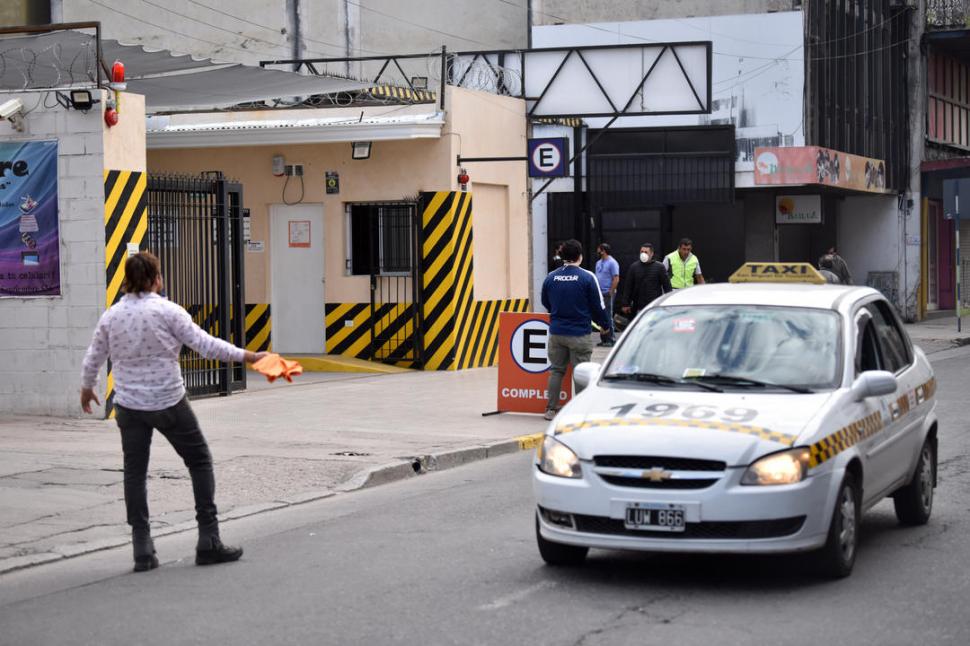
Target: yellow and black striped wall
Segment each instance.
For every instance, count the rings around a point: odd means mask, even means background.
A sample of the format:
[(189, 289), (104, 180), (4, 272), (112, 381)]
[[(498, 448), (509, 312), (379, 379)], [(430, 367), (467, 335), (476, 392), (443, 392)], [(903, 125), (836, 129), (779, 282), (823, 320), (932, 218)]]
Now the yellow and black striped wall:
[[(401, 354), (412, 344), (420, 342), (423, 347), (421, 367), (428, 370), (452, 370), (496, 365), (498, 344), (498, 320), (501, 312), (529, 312), (529, 299), (475, 300), (473, 274), (472, 193), (446, 191), (422, 193), (420, 205), (421, 249), (419, 278), (422, 300), (420, 340), (413, 331), (414, 312), (411, 303), (381, 304), (372, 317), (370, 303), (326, 303), (326, 352), (371, 360), (390, 355), (396, 350)], [(372, 331), (375, 319), (385, 341), (374, 353), (371, 347)]]
[[(376, 305), (376, 310), (372, 317), (371, 304), (367, 303), (325, 303), (326, 349), (327, 354), (338, 354), (368, 360), (373, 360), (394, 355), (408, 355), (416, 342), (413, 326), (414, 312), (412, 303), (385, 303)], [(375, 320), (378, 324), (382, 341), (377, 348), (372, 348), (372, 337)], [(399, 365), (411, 366), (411, 362), (399, 362)]]
[[(104, 200), (106, 287), (106, 308), (111, 307), (121, 296), (121, 284), (124, 274), (124, 262), (127, 257), (128, 244), (141, 248), (148, 225), (146, 196), (147, 176), (146, 172), (122, 170), (104, 170)], [(105, 407), (106, 416), (111, 417), (114, 411), (114, 386), (110, 362), (108, 368)]]
[(245, 304), (245, 333), (246, 349), (253, 352), (268, 351), (272, 349), (271, 326), (271, 314), (270, 305), (265, 303)]

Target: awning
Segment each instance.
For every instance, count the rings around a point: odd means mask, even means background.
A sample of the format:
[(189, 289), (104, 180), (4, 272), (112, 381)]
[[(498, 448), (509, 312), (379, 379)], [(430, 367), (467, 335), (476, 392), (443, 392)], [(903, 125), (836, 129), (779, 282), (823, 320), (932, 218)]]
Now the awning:
[(376, 141), (440, 138), (445, 122), (444, 114), (438, 111), (435, 106), (425, 104), (401, 108), (366, 108), (362, 110), (334, 109), (312, 109), (158, 115), (148, 118), (146, 131), (148, 149), (177, 148), (200, 148), (348, 142), (361, 140)]
[[(154, 112), (229, 106), (241, 103), (361, 90), (374, 85), (355, 80), (331, 76), (302, 75), (286, 71), (226, 63), (184, 55), (175, 55), (167, 50), (151, 50), (140, 45), (126, 45), (114, 40), (101, 40), (101, 59), (109, 65), (116, 59), (125, 63), (128, 91), (144, 95), (148, 112)], [(0, 92), (64, 90), (74, 87), (92, 87), (97, 81), (97, 41), (93, 35), (71, 30), (0, 37)]]

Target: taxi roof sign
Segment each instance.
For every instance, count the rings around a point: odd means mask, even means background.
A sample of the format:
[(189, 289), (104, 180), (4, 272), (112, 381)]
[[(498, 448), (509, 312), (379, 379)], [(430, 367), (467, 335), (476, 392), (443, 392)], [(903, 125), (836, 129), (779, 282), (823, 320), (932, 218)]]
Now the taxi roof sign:
[(729, 282), (734, 283), (754, 282), (775, 283), (802, 283), (823, 284), (827, 281), (810, 263), (804, 262), (789, 263), (773, 262), (747, 262), (730, 276)]

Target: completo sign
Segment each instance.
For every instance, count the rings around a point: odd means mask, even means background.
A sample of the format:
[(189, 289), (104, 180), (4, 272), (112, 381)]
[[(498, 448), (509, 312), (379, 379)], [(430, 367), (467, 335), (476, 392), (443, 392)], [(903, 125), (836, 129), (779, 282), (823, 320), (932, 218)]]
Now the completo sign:
[(777, 224), (820, 224), (822, 220), (820, 195), (788, 195), (776, 197), (776, 207), (775, 218)]
[(563, 177), (567, 175), (567, 160), (568, 138), (538, 138), (528, 140), (529, 177)]
[[(546, 351), (549, 332), (549, 315), (542, 313), (501, 313), (499, 323), (499, 357), (498, 368), (497, 409), (502, 412), (544, 413), (547, 403), (547, 385), (550, 366)], [(560, 406), (565, 404), (571, 396), (571, 367), (565, 375), (560, 396)]]
[(829, 185), (843, 188), (875, 193), (887, 193), (885, 161), (869, 158), (815, 146), (800, 147), (755, 148), (755, 185), (793, 185), (808, 184)]

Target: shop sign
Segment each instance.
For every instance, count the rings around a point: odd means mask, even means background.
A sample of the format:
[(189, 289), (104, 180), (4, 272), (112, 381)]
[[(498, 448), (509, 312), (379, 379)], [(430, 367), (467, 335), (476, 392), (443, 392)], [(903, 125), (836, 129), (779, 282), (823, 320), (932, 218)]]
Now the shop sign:
[(775, 220), (777, 224), (820, 224), (822, 220), (820, 195), (782, 195), (776, 197), (776, 203)]
[[(547, 342), (549, 334), (549, 315), (544, 313), (501, 313), (499, 321), (499, 359), (498, 368), (497, 411), (505, 412), (544, 413), (547, 403), (547, 389), (550, 366), (547, 355)], [(571, 368), (569, 368), (563, 380), (560, 396), (560, 407), (571, 398)]]
[(0, 143), (0, 297), (23, 297), (60, 295), (57, 153), (58, 141), (32, 141), (21, 143)]
[(763, 147), (755, 149), (755, 185), (826, 185), (846, 189), (875, 193), (886, 193), (886, 166), (884, 161), (815, 146), (799, 147)]

